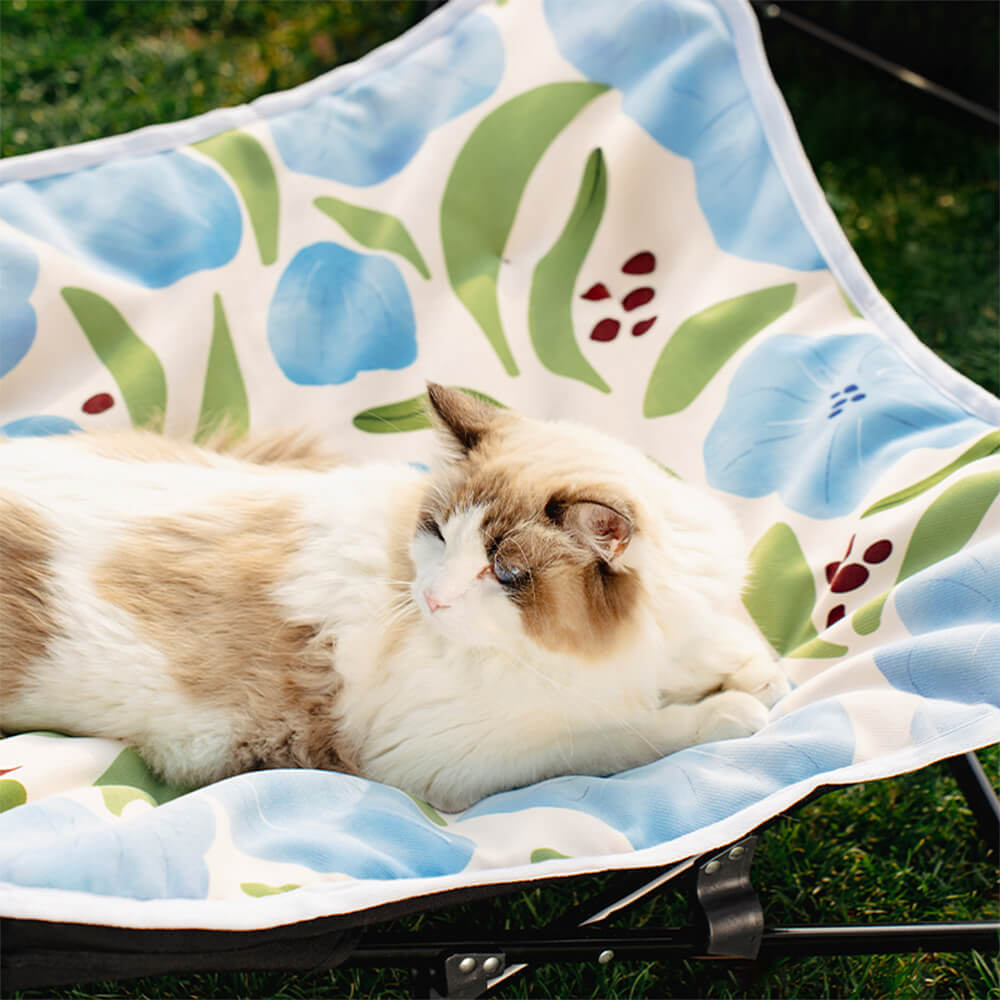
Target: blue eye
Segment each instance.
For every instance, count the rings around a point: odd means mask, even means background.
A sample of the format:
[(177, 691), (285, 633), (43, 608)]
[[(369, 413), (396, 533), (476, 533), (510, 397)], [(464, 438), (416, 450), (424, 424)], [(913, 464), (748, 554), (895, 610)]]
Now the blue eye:
[(506, 565), (497, 558), (494, 558), (493, 565), (493, 572), (498, 582), (505, 587), (512, 588), (522, 585), (527, 582), (529, 575), (528, 570), (519, 567)]

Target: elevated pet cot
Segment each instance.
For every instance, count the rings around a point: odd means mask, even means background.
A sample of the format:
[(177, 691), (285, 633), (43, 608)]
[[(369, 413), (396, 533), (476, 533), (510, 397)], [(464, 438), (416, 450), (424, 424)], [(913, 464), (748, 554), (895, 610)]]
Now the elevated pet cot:
[[(0, 888), (5, 989), (188, 970), (328, 968), (344, 961), (408, 965), (423, 993), (476, 996), (526, 962), (618, 958), (995, 947), (999, 923), (837, 928), (766, 928), (748, 876), (757, 833), (776, 817), (823, 790), (951, 760), (989, 844), (996, 845), (1000, 809), (973, 751), (1000, 738), (1000, 403), (925, 350), (871, 284), (827, 207), (768, 71), (751, 9), (739, 0), (455, 0), (402, 37), (350, 66), (241, 108), (0, 163), (0, 431), (10, 437), (134, 423), (197, 438), (222, 415), (242, 428), (310, 423), (342, 452), (423, 461), (432, 445), (420, 401), (425, 378), (465, 386), (540, 417), (575, 417), (637, 442), (672, 474), (709, 485), (733, 507), (753, 544), (746, 613), (785, 661), (795, 688), (756, 736), (693, 748), (612, 778), (570, 776), (493, 796), (461, 814), (446, 816), (394, 789), (335, 773), (278, 771), (249, 774), (190, 792), (161, 785), (129, 748), (107, 741), (28, 732), (0, 741)], [(603, 897), (555, 927), (469, 938), (373, 937), (369, 928), (391, 917), (596, 871), (621, 872)], [(691, 928), (632, 933), (602, 929), (606, 917), (676, 878), (688, 879), (698, 918)]]

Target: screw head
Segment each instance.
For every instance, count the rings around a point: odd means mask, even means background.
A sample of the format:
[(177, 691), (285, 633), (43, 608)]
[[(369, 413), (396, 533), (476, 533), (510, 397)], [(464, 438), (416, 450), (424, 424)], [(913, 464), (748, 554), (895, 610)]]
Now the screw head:
[(718, 860), (713, 859), (706, 864), (703, 868), (704, 875), (713, 875), (721, 869), (722, 863)]
[(483, 971), (488, 975), (492, 975), (498, 972), (500, 969), (501, 964), (499, 959), (495, 956), (488, 956), (483, 963)]
[(459, 968), (460, 972), (467, 975), (472, 973), (476, 967), (476, 959), (468, 955), (467, 957), (463, 958), (459, 964)]
[(602, 965), (609, 964), (614, 958), (614, 952), (610, 949), (604, 949), (598, 956), (598, 963)]
[(737, 860), (745, 854), (745, 847), (738, 845), (731, 849), (728, 856), (733, 860)]

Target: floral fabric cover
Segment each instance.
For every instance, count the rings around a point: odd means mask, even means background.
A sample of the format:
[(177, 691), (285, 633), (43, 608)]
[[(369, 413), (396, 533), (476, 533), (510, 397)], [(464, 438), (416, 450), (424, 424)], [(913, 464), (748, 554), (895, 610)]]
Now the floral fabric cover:
[(1000, 403), (924, 350), (868, 280), (825, 204), (765, 63), (752, 11), (737, 0), (458, 0), (366, 58), (292, 91), (188, 121), (0, 164), (0, 432), (12, 437), (132, 423), (197, 438), (223, 413), (243, 428), (309, 423), (354, 456), (424, 461), (432, 445), (420, 403), (425, 379), (464, 386), (539, 417), (571, 416), (632, 440), (677, 475), (712, 487), (733, 507), (754, 547), (745, 612), (784, 659), (795, 687), (755, 737), (692, 748), (614, 778), (566, 777), (491, 797), (462, 814), (443, 816), (397, 790), (338, 774), (297, 770), (249, 774), (187, 793), (158, 784), (132, 750), (110, 741), (29, 732), (0, 740), (0, 911), (3, 915), (141, 927), (255, 928), (355, 910), (447, 888), (672, 861), (727, 843), (820, 786), (894, 775), (1000, 739)]

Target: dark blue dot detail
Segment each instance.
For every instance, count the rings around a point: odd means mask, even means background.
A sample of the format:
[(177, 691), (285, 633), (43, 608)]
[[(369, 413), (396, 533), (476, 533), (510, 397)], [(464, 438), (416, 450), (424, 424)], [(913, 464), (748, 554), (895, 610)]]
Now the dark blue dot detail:
[(854, 384), (850, 384), (845, 387), (843, 391), (846, 393), (856, 392), (858, 390), (858, 386)]
[(834, 409), (828, 416), (828, 420), (844, 412), (843, 409)]
[(842, 397), (835, 403), (833, 408), (836, 409), (845, 405), (847, 401), (847, 397)]
[(859, 401), (867, 397), (865, 393), (859, 393), (851, 397), (851, 401)]
[(838, 391), (837, 391), (830, 394), (830, 399), (834, 399), (841, 395), (842, 394)]

